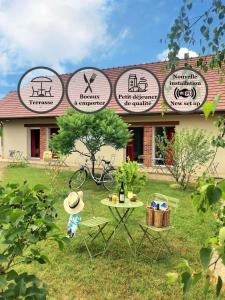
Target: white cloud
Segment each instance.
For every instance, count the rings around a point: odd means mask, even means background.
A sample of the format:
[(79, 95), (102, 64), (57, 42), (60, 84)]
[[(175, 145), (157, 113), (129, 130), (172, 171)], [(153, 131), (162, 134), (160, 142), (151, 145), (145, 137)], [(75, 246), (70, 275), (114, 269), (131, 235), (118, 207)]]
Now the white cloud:
[(59, 72), (64, 71), (65, 64), (70, 63), (76, 64), (87, 58), (94, 58), (98, 56), (105, 55), (112, 49), (112, 45), (118, 44), (118, 40), (126, 38), (127, 34), (126, 30), (121, 29), (121, 33), (115, 38), (110, 34), (108, 25), (110, 16), (114, 8), (111, 0), (42, 0), (34, 1), (36, 0), (0, 0), (0, 72), (7, 72), (14, 71), (21, 67), (43, 65), (43, 64), (54, 68)]
[[(189, 57), (196, 57), (199, 55), (194, 51), (190, 50), (187, 48), (180, 48), (179, 53), (178, 51), (178, 55), (177, 57), (181, 59), (183, 59), (186, 53), (190, 54), (189, 55)], [(168, 58), (169, 49), (167, 49), (157, 55), (157, 59), (159, 59), (161, 61), (167, 60)]]

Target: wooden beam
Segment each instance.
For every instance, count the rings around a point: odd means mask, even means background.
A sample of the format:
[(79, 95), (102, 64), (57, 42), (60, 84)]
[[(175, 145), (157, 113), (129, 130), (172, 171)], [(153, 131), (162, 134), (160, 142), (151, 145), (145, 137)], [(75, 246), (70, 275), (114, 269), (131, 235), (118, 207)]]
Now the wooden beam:
[(32, 124), (24, 124), (24, 127), (54, 127), (58, 128), (57, 124), (52, 124), (54, 123), (50, 124), (52, 123), (44, 124), (39, 124), (36, 123)]
[(150, 122), (128, 122), (131, 126), (129, 127), (137, 127), (154, 126), (172, 126), (179, 125), (180, 122), (178, 121), (154, 121)]

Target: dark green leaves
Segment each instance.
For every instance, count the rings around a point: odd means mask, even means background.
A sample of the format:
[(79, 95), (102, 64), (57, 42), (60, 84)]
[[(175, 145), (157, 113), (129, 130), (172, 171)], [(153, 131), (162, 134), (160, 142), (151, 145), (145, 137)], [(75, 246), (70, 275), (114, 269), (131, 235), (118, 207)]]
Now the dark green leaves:
[(208, 200), (210, 206), (216, 203), (221, 199), (222, 193), (220, 188), (216, 186), (212, 185), (209, 185), (207, 188), (206, 192), (206, 196)]
[(189, 272), (185, 272), (183, 273), (182, 273), (181, 277), (181, 281), (183, 285), (183, 293), (186, 294), (189, 290), (191, 288), (192, 282), (192, 277), (190, 273)]
[(45, 192), (46, 188), (41, 185), (37, 185), (32, 189), (26, 182), (22, 185), (13, 184), (0, 187), (0, 234), (1, 238), (0, 243), (0, 289), (2, 289), (1, 296), (5, 299), (46, 299), (46, 286), (41, 284), (35, 276), (24, 273), (19, 274), (11, 268), (16, 264), (27, 264), (36, 261), (41, 264), (50, 262), (47, 257), (41, 253), (41, 250), (38, 246), (38, 242), (45, 240), (51, 235), (51, 240), (55, 240), (62, 245), (64, 240), (60, 236), (55, 225), (56, 213), (54, 206), (54, 201), (49, 194)]
[(220, 293), (222, 286), (223, 283), (221, 278), (219, 275), (218, 278), (216, 288), (216, 295), (217, 297), (221, 294)]
[[(0, 275), (0, 289), (1, 287), (1, 281), (3, 284), (3, 280), (5, 284), (1, 292), (1, 299), (13, 300), (18, 299), (42, 300), (46, 300), (47, 292), (47, 286), (46, 284), (42, 284), (41, 282), (36, 276), (25, 273), (18, 274), (14, 272), (12, 277), (12, 271), (10, 271), (2, 280)], [(8, 280), (9, 282), (10, 280), (10, 284), (6, 285)]]
[(210, 248), (201, 248), (200, 253), (200, 258), (202, 266), (205, 269), (207, 269), (209, 265), (212, 255), (212, 249)]

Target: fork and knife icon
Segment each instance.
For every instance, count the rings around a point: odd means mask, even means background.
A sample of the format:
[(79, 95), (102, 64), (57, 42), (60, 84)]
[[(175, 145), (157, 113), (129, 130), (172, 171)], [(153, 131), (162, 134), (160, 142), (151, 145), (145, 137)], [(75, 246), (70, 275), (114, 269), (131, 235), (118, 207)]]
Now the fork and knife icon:
[(92, 94), (92, 90), (91, 85), (94, 81), (97, 75), (98, 74), (93, 73), (89, 80), (88, 80), (86, 75), (85, 72), (83, 76), (84, 78), (85, 83), (86, 81), (87, 86), (85, 90), (85, 94), (89, 89)]

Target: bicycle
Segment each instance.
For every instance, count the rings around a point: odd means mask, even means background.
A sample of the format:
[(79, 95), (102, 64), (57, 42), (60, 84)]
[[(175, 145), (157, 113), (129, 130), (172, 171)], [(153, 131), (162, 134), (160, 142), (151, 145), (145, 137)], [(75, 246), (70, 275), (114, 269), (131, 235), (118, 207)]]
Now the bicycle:
[[(101, 185), (102, 183), (104, 187), (109, 191), (113, 189), (115, 182), (115, 176), (114, 174), (115, 168), (112, 166), (111, 161), (103, 159), (100, 161), (104, 163), (102, 172), (99, 177), (96, 177), (92, 169), (91, 170), (88, 164), (89, 160), (93, 161), (90, 155), (86, 154), (84, 154), (84, 155), (90, 158), (85, 160), (85, 164), (81, 165), (79, 169), (75, 171), (69, 180), (69, 188), (73, 190), (76, 190), (80, 188), (85, 182), (88, 176), (89, 175), (90, 175), (92, 179), (96, 184), (97, 185)], [(96, 161), (95, 158), (94, 161)]]

